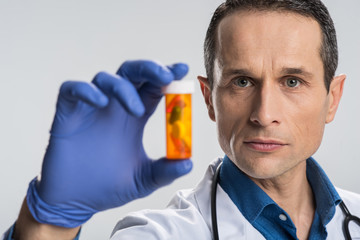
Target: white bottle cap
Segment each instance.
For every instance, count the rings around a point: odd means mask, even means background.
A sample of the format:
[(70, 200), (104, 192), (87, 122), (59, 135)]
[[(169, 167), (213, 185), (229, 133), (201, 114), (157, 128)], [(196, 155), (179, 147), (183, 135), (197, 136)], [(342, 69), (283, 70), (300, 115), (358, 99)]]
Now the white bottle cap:
[(172, 81), (169, 85), (162, 87), (162, 93), (167, 94), (187, 94), (192, 93), (194, 92), (195, 86), (194, 81), (190, 80), (184, 80), (178, 81), (180, 80), (174, 80), (176, 81)]

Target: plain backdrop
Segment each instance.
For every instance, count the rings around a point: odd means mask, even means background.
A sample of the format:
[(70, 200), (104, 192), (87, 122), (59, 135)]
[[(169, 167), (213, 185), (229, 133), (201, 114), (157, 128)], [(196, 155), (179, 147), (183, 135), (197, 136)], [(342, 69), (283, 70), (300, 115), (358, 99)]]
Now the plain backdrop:
[[(0, 232), (6, 230), (15, 221), (27, 189), (28, 182), (40, 172), (42, 160), (47, 144), (59, 87), (64, 80), (79, 80), (90, 81), (98, 71), (108, 71), (114, 73), (123, 61), (130, 59), (154, 59), (166, 64), (177, 62), (187, 62), (191, 69), (186, 78), (196, 80), (197, 75), (204, 74), (202, 45), (210, 18), (220, 0), (154, 0), (110, 1), (90, 0), (36, 0), (28, 1), (0, 0), (0, 149)], [(360, 193), (359, 175), (360, 167), (360, 92), (360, 60), (360, 31), (360, 0), (325, 0), (337, 27), (340, 59), (337, 73), (346, 73), (347, 77), (343, 99), (334, 122), (327, 126), (323, 142), (315, 157), (325, 170), (336, 186)], [(192, 173), (159, 190), (147, 198), (134, 201), (125, 206), (96, 214), (82, 229), (82, 239), (107, 239), (118, 220), (128, 212), (148, 208), (164, 208), (176, 190), (193, 187), (201, 178), (209, 162), (223, 154), (218, 145), (214, 123), (208, 118), (206, 109), (198, 84), (193, 100), (193, 154), (194, 168)], [(158, 158), (165, 155), (164, 104), (162, 101), (146, 127), (144, 142), (147, 152), (151, 157)]]

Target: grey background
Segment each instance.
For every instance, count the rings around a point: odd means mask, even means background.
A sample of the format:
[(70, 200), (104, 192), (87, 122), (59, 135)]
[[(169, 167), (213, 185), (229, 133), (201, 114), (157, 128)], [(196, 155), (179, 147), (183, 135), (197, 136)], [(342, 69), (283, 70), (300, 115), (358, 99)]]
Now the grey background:
[[(52, 121), (59, 85), (66, 80), (79, 80), (90, 81), (99, 70), (114, 72), (124, 60), (141, 58), (158, 60), (163, 63), (168, 64), (179, 61), (188, 63), (191, 68), (187, 78), (195, 80), (197, 75), (204, 74), (202, 47), (206, 29), (213, 11), (221, 0), (158, 0), (150, 1), (146, 0), (118, 1), (83, 0), (73, 1), (38, 0), (28, 1), (0, 0), (0, 109), (1, 113), (0, 136), (0, 232), (5, 230), (15, 221), (29, 181), (39, 173), (43, 156), (49, 136), (48, 132)], [(360, 47), (360, 33), (359, 0), (349, 0), (343, 1), (329, 0), (325, 2), (331, 12), (337, 28), (340, 54), (340, 64), (337, 73), (346, 73), (348, 77), (346, 83), (344, 95), (334, 122), (327, 126), (323, 144), (315, 156), (335, 184), (340, 187), (360, 193), (359, 175), (360, 163), (359, 145), (360, 141), (360, 99), (359, 95), (360, 83), (359, 63)], [(201, 178), (209, 162), (213, 159), (223, 154), (217, 143), (215, 125), (209, 119), (198, 85), (194, 95), (193, 112), (193, 154), (194, 168), (191, 174), (156, 192), (146, 199), (140, 199), (120, 208), (110, 210), (97, 214), (83, 227), (82, 239), (107, 239), (117, 221), (128, 212), (146, 208), (163, 208), (177, 189), (190, 188)], [(163, 156), (165, 152), (164, 139), (164, 103), (162, 102), (146, 129), (144, 143), (149, 155), (155, 158)]]

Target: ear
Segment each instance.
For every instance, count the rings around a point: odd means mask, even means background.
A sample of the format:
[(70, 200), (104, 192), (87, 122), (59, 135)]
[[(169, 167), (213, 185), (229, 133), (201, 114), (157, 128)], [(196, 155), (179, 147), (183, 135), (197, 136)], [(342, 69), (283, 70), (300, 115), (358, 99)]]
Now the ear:
[(326, 123), (330, 123), (334, 118), (342, 96), (344, 83), (346, 78), (346, 75), (342, 74), (341, 75), (334, 77), (330, 85), (329, 92), (329, 107), (328, 112), (326, 118)]
[(196, 77), (198, 78), (200, 85), (201, 90), (206, 104), (208, 109), (208, 113), (211, 120), (215, 122), (216, 121), (215, 116), (213, 104), (212, 99), (212, 93), (209, 81), (208, 82), (208, 78), (201, 76)]

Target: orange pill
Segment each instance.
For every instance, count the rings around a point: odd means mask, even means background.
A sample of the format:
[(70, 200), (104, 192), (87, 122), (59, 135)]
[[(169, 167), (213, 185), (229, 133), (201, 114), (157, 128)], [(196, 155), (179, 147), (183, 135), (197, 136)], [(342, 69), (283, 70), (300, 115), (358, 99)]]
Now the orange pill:
[(194, 90), (194, 83), (191, 81), (181, 80), (183, 81), (174, 81), (170, 84), (162, 89), (165, 96), (166, 130), (166, 157), (169, 159), (183, 159), (190, 158), (192, 154), (192, 115), (191, 117), (192, 108), (191, 97)]

